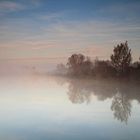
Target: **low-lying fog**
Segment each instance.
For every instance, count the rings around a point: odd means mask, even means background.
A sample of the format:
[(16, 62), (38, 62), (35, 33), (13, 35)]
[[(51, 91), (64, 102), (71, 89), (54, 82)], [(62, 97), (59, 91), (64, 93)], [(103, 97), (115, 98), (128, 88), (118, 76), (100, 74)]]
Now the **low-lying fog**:
[(89, 79), (61, 77), (46, 74), (55, 67), (55, 64), (51, 65), (51, 69), (49, 64), (47, 65), (39, 64), (37, 65), (28, 63), (24, 65), (14, 62), (6, 65), (1, 63), (0, 76), (0, 139), (5, 140), (47, 140), (45, 139), (58, 140), (74, 139), (78, 140), (93, 139), (107, 140), (111, 139), (118, 140), (133, 140), (131, 139), (139, 140), (140, 136), (139, 131), (140, 127), (139, 123), (140, 117), (140, 91), (139, 82), (124, 80)]

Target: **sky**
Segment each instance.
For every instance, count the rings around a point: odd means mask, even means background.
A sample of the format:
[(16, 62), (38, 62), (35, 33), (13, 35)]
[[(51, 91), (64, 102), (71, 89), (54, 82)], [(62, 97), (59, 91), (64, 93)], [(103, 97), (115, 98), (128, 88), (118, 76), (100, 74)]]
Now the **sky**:
[(133, 60), (138, 60), (140, 53), (140, 0), (0, 0), (0, 60), (13, 60), (44, 59), (55, 59), (57, 63), (60, 58), (62, 62), (67, 59), (71, 54), (76, 53), (82, 53), (89, 56), (93, 58), (97, 57), (101, 59), (109, 59), (113, 49), (117, 44), (123, 42), (128, 41), (128, 44), (132, 51)]

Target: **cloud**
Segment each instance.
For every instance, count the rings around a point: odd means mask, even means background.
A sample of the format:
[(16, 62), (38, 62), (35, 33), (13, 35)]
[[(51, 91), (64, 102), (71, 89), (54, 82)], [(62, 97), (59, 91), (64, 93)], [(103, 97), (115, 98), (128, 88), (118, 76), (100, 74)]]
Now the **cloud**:
[(33, 4), (35, 6), (40, 6), (42, 0), (31, 0), (31, 2), (30, 0), (31, 4)]
[(138, 25), (125, 24), (119, 23), (115, 23), (99, 21), (93, 21), (89, 20), (91, 21), (81, 22), (64, 22), (53, 24), (46, 28), (43, 28), (43, 31), (47, 33), (54, 38), (55, 37), (60, 40), (69, 40), (87, 42), (108, 42), (109, 40), (113, 42), (115, 40), (132, 39), (130, 40), (135, 39), (140, 37), (139, 30), (140, 32), (140, 26)]
[(46, 12), (45, 14), (43, 13), (42, 15), (38, 15), (37, 19), (38, 18), (40, 20), (42, 20), (42, 22), (48, 21), (51, 22), (55, 22), (56, 23), (67, 20), (72, 14), (74, 14), (75, 11), (73, 10), (62, 10), (64, 11), (52, 12)]
[[(49, 24), (34, 25), (34, 21), (28, 20), (25, 22), (21, 21), (21, 19), (17, 19), (6, 23), (0, 29), (1, 30), (0, 35), (2, 39), (0, 45), (0, 58), (11, 57), (30, 57), (59, 57), (63, 56), (67, 57), (74, 53), (82, 53), (94, 57), (98, 56), (100, 58), (109, 58), (114, 45), (127, 40), (135, 54), (135, 52), (140, 52), (135, 46), (139, 46), (140, 42), (139, 37), (140, 39), (140, 28), (139, 24), (123, 23), (118, 23), (106, 21), (90, 20), (81, 22), (79, 21), (69, 21), (49, 22)], [(20, 22), (17, 21), (20, 20)]]
[(0, 1), (0, 15), (4, 15), (8, 13), (15, 12), (22, 10), (29, 10), (37, 8), (41, 5), (41, 1), (43, 0), (31, 0), (27, 1), (23, 2), (25, 1), (18, 1), (20, 2), (16, 1), (8, 0), (10, 1), (5, 0), (7, 1)]
[(49, 21), (56, 20), (62, 17), (63, 16), (62, 13), (50, 13), (52, 14), (42, 15), (39, 17), (40, 19)]
[(21, 10), (24, 8), (21, 4), (15, 2), (9, 1), (1, 1), (0, 4), (0, 12), (2, 13), (5, 12), (3, 13), (7, 12), (5, 13), (10, 12)]
[(134, 22), (132, 23), (136, 22), (140, 22), (139, 14), (140, 10), (140, 1), (128, 1), (127, 3), (122, 1), (123, 2), (116, 1), (115, 3), (107, 5), (107, 6), (102, 7), (97, 10), (97, 12), (98, 16), (104, 18), (104, 19), (107, 18), (118, 21), (118, 19), (122, 21), (120, 22), (127, 22), (125, 21)]

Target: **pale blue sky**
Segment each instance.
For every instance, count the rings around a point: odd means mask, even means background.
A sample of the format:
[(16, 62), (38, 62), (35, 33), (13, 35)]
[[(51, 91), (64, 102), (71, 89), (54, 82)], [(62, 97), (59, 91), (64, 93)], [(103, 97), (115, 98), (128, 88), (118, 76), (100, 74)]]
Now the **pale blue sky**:
[(0, 59), (17, 59), (52, 58), (56, 58), (61, 57), (65, 59), (66, 58), (73, 53), (82, 53), (89, 56), (93, 57), (93, 58), (97, 56), (102, 59), (108, 59), (111, 53), (114, 46), (118, 43), (123, 42), (127, 40), (131, 49), (132, 49), (134, 59), (137, 60), (140, 55), (140, 15), (139, 17), (140, 9), (140, 1), (138, 0), (73, 0), (8, 0), (0, 0)]

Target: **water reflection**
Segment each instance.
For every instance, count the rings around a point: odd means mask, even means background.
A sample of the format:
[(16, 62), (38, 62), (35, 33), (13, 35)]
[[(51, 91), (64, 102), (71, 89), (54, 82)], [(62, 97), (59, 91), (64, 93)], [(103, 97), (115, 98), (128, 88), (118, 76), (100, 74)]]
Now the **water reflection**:
[(90, 103), (91, 100), (93, 95), (97, 97), (98, 100), (102, 101), (108, 99), (108, 98), (112, 100), (112, 104), (110, 106), (112, 107), (110, 107), (114, 115), (114, 118), (118, 120), (127, 124), (128, 120), (131, 115), (131, 107), (132, 109), (131, 101), (136, 100), (139, 102), (140, 102), (140, 91), (139, 82), (130, 81), (126, 80), (112, 80), (98, 79), (94, 80), (84, 79), (78, 79), (58, 78), (57, 82), (62, 85), (65, 83), (68, 83), (68, 92), (67, 92), (69, 99), (71, 102), (76, 104), (78, 103), (82, 103), (87, 102), (85, 103)]
[(118, 94), (116, 94), (113, 98), (111, 108), (112, 112), (113, 110), (114, 118), (115, 118), (121, 121), (121, 122), (125, 122), (127, 124), (128, 119), (131, 114), (131, 104), (130, 100), (128, 100), (126, 95), (123, 94), (118, 92)]

